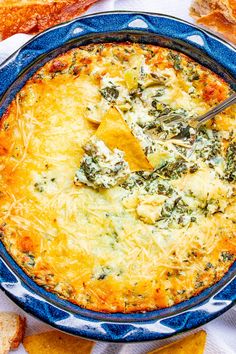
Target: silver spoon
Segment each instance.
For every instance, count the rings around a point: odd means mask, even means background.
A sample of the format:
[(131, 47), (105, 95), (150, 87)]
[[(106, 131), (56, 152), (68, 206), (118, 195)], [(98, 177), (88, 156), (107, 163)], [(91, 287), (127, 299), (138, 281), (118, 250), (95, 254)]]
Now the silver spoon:
[[(186, 126), (181, 130), (181, 132), (174, 136), (172, 136), (172, 138), (180, 140), (184, 140), (189, 139), (194, 128), (197, 131), (200, 126), (209, 120), (213, 118), (218, 114), (225, 110), (227, 108), (234, 104), (236, 104), (236, 93), (233, 93), (232, 95), (210, 110), (204, 114), (198, 117), (190, 119)], [(167, 125), (172, 125), (179, 122), (184, 121), (182, 120), (184, 119), (179, 116), (175, 116)], [(165, 123), (169, 120), (168, 117), (162, 117), (164, 118), (160, 118), (159, 122), (161, 123)]]

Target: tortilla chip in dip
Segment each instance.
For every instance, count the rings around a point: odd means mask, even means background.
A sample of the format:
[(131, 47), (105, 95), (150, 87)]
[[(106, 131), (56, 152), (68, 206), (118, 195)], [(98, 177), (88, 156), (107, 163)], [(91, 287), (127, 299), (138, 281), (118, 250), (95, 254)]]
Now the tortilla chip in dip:
[(98, 139), (103, 140), (106, 145), (111, 149), (117, 148), (125, 153), (125, 159), (129, 164), (131, 171), (151, 170), (152, 167), (143, 151), (141, 146), (138, 140), (132, 133), (128, 125), (123, 118), (120, 112), (115, 108), (110, 108), (106, 113), (102, 119), (101, 123), (98, 128), (95, 134)]

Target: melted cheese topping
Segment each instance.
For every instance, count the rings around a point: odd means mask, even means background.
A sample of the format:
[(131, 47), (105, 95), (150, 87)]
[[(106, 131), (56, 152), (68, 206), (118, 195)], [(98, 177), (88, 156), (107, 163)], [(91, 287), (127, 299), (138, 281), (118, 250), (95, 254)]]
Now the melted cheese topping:
[[(235, 108), (228, 109), (208, 125), (208, 134), (213, 129), (219, 132), (221, 148), (217, 162), (195, 153), (191, 162), (175, 143), (158, 141), (153, 149), (153, 139), (141, 128), (148, 122), (153, 122), (154, 115), (162, 109), (176, 110), (183, 109), (189, 114), (199, 115), (229, 95), (229, 86), (213, 73), (181, 54), (162, 48), (149, 45), (127, 44), (105, 44), (77, 48), (49, 62), (41, 68), (17, 95), (3, 118), (0, 134), (1, 176), (0, 212), (3, 241), (7, 249), (20, 266), (39, 284), (63, 297), (85, 308), (98, 311), (117, 312), (143, 311), (166, 307), (192, 297), (221, 278), (235, 259), (236, 207), (234, 192), (235, 184), (223, 179), (225, 150), (236, 134)], [(155, 191), (141, 183), (131, 182), (141, 176), (133, 174), (126, 184), (107, 189), (94, 189), (82, 184), (78, 186), (73, 183), (75, 175), (83, 155), (83, 146), (95, 132), (102, 116), (112, 105), (116, 105), (153, 164), (159, 168), (152, 184), (159, 183)], [(179, 159), (187, 165), (187, 170), (174, 178), (175, 166), (169, 171), (163, 169), (163, 162)], [(197, 170), (190, 172), (190, 163), (198, 163)], [(197, 151), (203, 151), (203, 143), (199, 139)]]

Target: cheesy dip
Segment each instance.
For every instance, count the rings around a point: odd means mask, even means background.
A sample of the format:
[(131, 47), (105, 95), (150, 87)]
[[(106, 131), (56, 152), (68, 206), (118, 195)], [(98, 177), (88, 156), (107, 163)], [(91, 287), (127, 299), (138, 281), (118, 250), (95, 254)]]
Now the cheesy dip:
[[(123, 43), (118, 44), (108, 43), (76, 48), (46, 63), (21, 89), (2, 117), (0, 135), (1, 168), (0, 187), (0, 213), (1, 237), (6, 248), (15, 260), (36, 283), (66, 299), (87, 309), (108, 312), (121, 312), (148, 311), (171, 306), (188, 299), (220, 280), (234, 262), (236, 253), (236, 107), (231, 107), (182, 141), (175, 138), (191, 118), (202, 114), (232, 94), (228, 84), (215, 74), (184, 55), (169, 49), (151, 45)], [(182, 118), (175, 124), (160, 123), (163, 117), (169, 119)]]

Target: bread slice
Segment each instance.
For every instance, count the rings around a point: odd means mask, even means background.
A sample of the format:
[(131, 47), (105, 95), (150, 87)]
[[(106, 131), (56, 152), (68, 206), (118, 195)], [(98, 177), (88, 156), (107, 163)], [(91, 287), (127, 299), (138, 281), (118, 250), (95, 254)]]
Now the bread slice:
[(0, 312), (0, 354), (6, 354), (12, 349), (16, 349), (22, 341), (25, 329), (25, 322), (26, 324), (25, 318), (24, 318), (17, 314), (8, 312)]
[(88, 9), (88, 7), (98, 0), (26, 0), (0, 0), (0, 41), (16, 33), (21, 33), (36, 34), (54, 25), (73, 19)]
[(221, 34), (227, 39), (236, 44), (236, 0), (196, 0), (192, 2), (192, 6), (190, 10), (190, 14), (196, 19), (198, 23), (210, 28), (217, 32)]

